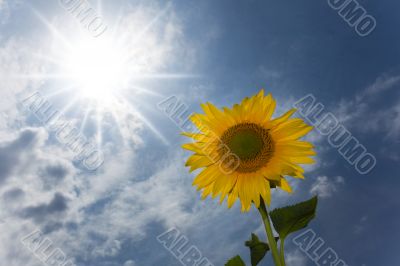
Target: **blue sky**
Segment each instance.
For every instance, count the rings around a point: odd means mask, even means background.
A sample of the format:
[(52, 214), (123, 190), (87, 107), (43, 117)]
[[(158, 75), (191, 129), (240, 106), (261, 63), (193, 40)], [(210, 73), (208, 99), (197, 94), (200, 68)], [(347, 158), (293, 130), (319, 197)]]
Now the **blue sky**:
[[(187, 140), (179, 134), (182, 128), (158, 104), (172, 96), (187, 107), (187, 113), (200, 112), (200, 103), (210, 101), (220, 107), (232, 105), (264, 88), (278, 100), (277, 116), (309, 93), (341, 122), (376, 159), (376, 167), (367, 174), (360, 174), (316, 129), (306, 138), (317, 146), (316, 164), (307, 168), (306, 180), (292, 180), (293, 194), (273, 193), (272, 207), (281, 206), (310, 198), (314, 194), (320, 194), (318, 213), (310, 228), (350, 266), (391, 266), (400, 264), (398, 249), (400, 214), (398, 167), (400, 159), (400, 50), (398, 1), (359, 1), (360, 5), (376, 20), (376, 28), (363, 38), (325, 1), (220, 0), (216, 1), (88, 1), (88, 6), (106, 29), (99, 37), (66, 6), (69, 1), (44, 1), (0, 0), (0, 219), (0, 256), (1, 266), (44, 265), (20, 240), (35, 230), (40, 230), (78, 266), (182, 265), (158, 240), (157, 236), (175, 226), (213, 265), (221, 265), (238, 253), (249, 262), (249, 253), (243, 244), (254, 231), (264, 238), (257, 210), (242, 214), (238, 203), (230, 210), (211, 200), (201, 201), (199, 193), (191, 185), (195, 174), (189, 174), (183, 163), (189, 155), (179, 147)], [(47, 112), (57, 112), (58, 123), (79, 129), (79, 135), (92, 145), (103, 164), (88, 171), (89, 161), (79, 160), (75, 151), (58, 139), (57, 128), (52, 128), (33, 110), (32, 99), (47, 101), (52, 106)], [(290, 240), (287, 244), (288, 265), (305, 266), (317, 265)], [(269, 257), (261, 265), (273, 265)], [(115, 58), (128, 59), (123, 64)], [(110, 69), (116, 73), (105, 75)]]

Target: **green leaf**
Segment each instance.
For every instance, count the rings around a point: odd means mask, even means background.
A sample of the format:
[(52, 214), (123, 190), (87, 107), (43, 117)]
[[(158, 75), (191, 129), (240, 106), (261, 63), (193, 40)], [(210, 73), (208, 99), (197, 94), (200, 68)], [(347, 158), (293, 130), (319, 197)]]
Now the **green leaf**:
[(281, 239), (284, 240), (289, 234), (302, 229), (306, 227), (311, 220), (316, 216), (316, 210), (318, 199), (316, 195), (312, 199), (290, 206), (273, 210), (270, 214), (271, 219), (273, 223), (275, 229), (278, 233)]
[(225, 265), (226, 266), (246, 266), (245, 264), (239, 255), (229, 260)]
[(251, 240), (245, 242), (245, 245), (250, 248), (251, 258), (251, 262), (252, 266), (256, 266), (264, 257), (268, 250), (270, 249), (267, 243), (261, 242), (257, 236), (253, 232)]

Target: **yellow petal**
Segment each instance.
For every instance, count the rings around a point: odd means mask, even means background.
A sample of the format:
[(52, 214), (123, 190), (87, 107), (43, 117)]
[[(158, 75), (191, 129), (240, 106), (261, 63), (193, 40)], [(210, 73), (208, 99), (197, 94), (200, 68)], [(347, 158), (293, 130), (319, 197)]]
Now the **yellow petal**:
[(292, 190), (288, 182), (282, 177), (281, 180), (280, 185), (279, 187), (283, 190), (289, 193), (292, 193)]

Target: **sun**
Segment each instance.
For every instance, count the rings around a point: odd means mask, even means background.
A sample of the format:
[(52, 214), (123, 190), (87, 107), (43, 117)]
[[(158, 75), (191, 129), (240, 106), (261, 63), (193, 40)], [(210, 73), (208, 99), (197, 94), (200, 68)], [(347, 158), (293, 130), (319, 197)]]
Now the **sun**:
[[(41, 67), (38, 72), (34, 72), (22, 75), (15, 73), (16, 78), (37, 80), (41, 82), (41, 93), (52, 103), (57, 106), (57, 116), (71, 116), (81, 132), (87, 130), (97, 142), (98, 147), (102, 147), (109, 135), (104, 137), (103, 126), (114, 125), (116, 129), (123, 138), (131, 134), (125, 134), (131, 127), (132, 116), (143, 122), (163, 143), (169, 144), (165, 138), (151, 122), (147, 116), (146, 112), (153, 109), (153, 97), (164, 97), (165, 81), (197, 78), (198, 75), (180, 72), (182, 60), (176, 60), (177, 57), (186, 53), (181, 51), (183, 41), (183, 37), (170, 4), (163, 7), (141, 7), (134, 12), (130, 10), (121, 12), (107, 21), (108, 30), (100, 36), (94, 37), (81, 27), (83, 25), (64, 23), (64, 20), (54, 19), (50, 20), (36, 10), (35, 14), (49, 32), (48, 37), (40, 42), (43, 46), (38, 49), (33, 55), (38, 61)], [(124, 145), (129, 143), (124, 141)]]
[(101, 40), (97, 39), (89, 40), (82, 40), (72, 44), (71, 48), (67, 50), (61, 64), (63, 69), (61, 71), (68, 81), (72, 83), (72, 87), (77, 88), (79, 96), (89, 98), (101, 102), (109, 101), (116, 93), (124, 88), (129, 81), (130, 74), (128, 65), (126, 59), (128, 52), (121, 47), (108, 40)]
[(43, 72), (28, 74), (25, 78), (36, 78), (50, 81), (46, 94), (53, 97), (61, 96), (68, 109), (76, 103), (86, 105), (100, 111), (108, 111), (123, 102), (137, 100), (131, 96), (145, 94), (152, 95), (159, 94), (159, 89), (154, 87), (160, 85), (160, 80), (192, 78), (197, 75), (176, 72), (175, 66), (179, 68), (179, 62), (175, 59), (180, 46), (176, 40), (180, 40), (182, 33), (173, 29), (178, 28), (169, 4), (162, 8), (141, 8), (136, 12), (129, 12), (125, 15), (120, 14), (108, 22), (108, 30), (102, 35), (94, 37), (79, 27), (51, 22), (39, 12), (35, 12), (38, 18), (47, 28), (51, 34), (46, 42), (48, 49), (38, 52), (35, 56), (45, 61)]

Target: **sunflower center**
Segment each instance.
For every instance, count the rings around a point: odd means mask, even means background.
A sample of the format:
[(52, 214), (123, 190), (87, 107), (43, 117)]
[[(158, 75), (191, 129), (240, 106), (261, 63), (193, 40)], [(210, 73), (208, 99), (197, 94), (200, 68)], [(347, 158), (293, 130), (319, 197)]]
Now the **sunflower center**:
[(266, 129), (254, 123), (242, 123), (231, 127), (222, 134), (221, 140), (224, 145), (226, 145), (226, 149), (220, 149), (225, 154), (221, 154), (223, 157), (228, 151), (236, 156), (237, 163), (231, 165), (230, 167), (235, 166), (235, 171), (242, 172), (254, 172), (266, 165), (273, 155), (274, 149), (274, 144), (268, 129)]
[(232, 153), (236, 154), (239, 158), (243, 160), (252, 158), (256, 155), (262, 150), (263, 146), (263, 140), (261, 136), (255, 132), (250, 129), (245, 128), (236, 132), (231, 138), (228, 145)]

